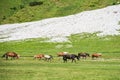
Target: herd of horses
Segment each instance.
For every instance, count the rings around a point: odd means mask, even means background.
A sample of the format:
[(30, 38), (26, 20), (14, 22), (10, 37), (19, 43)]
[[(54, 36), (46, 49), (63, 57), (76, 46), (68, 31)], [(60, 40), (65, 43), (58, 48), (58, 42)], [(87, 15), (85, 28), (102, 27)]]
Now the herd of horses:
[[(59, 52), (58, 54), (57, 52), (57, 57), (62, 57), (64, 62), (68, 62), (66, 61), (71, 60), (72, 62), (76, 62), (76, 59), (79, 60), (83, 58), (83, 59), (87, 59), (85, 58), (90, 57), (93, 59), (96, 59), (102, 56), (102, 54), (100, 53), (95, 53), (91, 54), (91, 57), (90, 55), (89, 53), (82, 52), (77, 54), (71, 54), (67, 52)], [(53, 57), (52, 55), (41, 54), (38, 54), (33, 56), (34, 58), (35, 59), (44, 59), (46, 61), (50, 61), (54, 58)], [(2, 58), (3, 58), (5, 57), (7, 61), (10, 56), (11, 58), (12, 59), (17, 59), (21, 56), (14, 52), (5, 52), (7, 53), (3, 54)]]

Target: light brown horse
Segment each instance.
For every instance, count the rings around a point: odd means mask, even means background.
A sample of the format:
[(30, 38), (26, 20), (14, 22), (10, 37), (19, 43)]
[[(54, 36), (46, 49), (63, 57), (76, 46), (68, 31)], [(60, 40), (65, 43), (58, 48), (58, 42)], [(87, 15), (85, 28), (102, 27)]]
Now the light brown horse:
[(38, 60), (42, 59), (46, 61), (50, 61), (54, 58), (53, 57), (52, 55), (42, 54), (36, 54), (38, 55), (34, 55), (34, 59), (40, 59)]
[(102, 54), (100, 53), (95, 53), (93, 54), (92, 55), (92, 59), (98, 58), (102, 56)]
[(56, 54), (58, 55), (56, 56), (61, 57), (65, 55), (69, 53), (67, 52), (60, 52)]
[(11, 58), (11, 60), (16, 58), (17, 59), (21, 56), (14, 52), (6, 52), (2, 57), (2, 58), (5, 57), (7, 61), (10, 56)]
[(34, 55), (34, 59), (40, 59), (44, 58), (44, 54), (36, 54), (38, 55)]

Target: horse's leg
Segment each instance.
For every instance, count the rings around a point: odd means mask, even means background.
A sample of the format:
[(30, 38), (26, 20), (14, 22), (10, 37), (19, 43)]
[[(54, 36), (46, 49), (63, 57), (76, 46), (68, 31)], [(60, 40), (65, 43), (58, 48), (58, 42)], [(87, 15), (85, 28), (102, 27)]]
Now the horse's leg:
[(85, 56), (85, 61), (87, 57), (88, 56)]
[(73, 59), (75, 63), (76, 63), (76, 59)]
[(63, 61), (64, 63), (67, 62), (67, 59), (64, 55), (63, 57)]
[(8, 60), (8, 56), (6, 54), (6, 60)]
[(92, 60), (94, 60), (94, 56), (92, 56)]
[(48, 60), (45, 61), (49, 62), (49, 58), (45, 58)]
[(75, 63), (75, 59), (73, 57), (72, 62), (74, 61)]
[(72, 63), (74, 61), (72, 58)]

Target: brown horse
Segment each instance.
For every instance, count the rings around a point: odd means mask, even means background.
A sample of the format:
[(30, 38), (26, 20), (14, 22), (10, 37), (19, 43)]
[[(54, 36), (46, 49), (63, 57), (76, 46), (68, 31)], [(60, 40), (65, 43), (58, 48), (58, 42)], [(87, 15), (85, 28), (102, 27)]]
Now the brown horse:
[(10, 56), (11, 58), (11, 60), (16, 58), (17, 59), (21, 56), (14, 52), (9, 52), (5, 53), (2, 57), (2, 58), (5, 57), (7, 61)]
[(102, 54), (100, 53), (95, 53), (93, 54), (92, 55), (92, 59), (98, 58), (102, 56)]
[(81, 58), (86, 59), (87, 57), (91, 57), (90, 56), (88, 53), (82, 52), (77, 54), (79, 55), (78, 56)]
[(65, 55), (69, 53), (67, 52), (60, 52), (56, 54), (58, 55), (56, 56), (61, 57)]
[(36, 54), (38, 55), (34, 55), (34, 59), (40, 59), (44, 58), (44, 54)]

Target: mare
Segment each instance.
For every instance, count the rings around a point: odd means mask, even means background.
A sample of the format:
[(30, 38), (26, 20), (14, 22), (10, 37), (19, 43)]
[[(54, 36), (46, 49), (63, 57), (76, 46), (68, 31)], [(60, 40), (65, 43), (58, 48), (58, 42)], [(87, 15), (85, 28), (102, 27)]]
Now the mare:
[(34, 55), (34, 59), (40, 59), (44, 58), (44, 54), (36, 54), (38, 55)]
[(2, 58), (5, 57), (7, 61), (10, 56), (11, 58), (11, 60), (16, 58), (17, 59), (21, 56), (14, 52), (5, 52), (7, 53), (3, 54)]
[(76, 62), (76, 58), (75, 60), (76, 57), (78, 61), (79, 59), (79, 57), (75, 54), (65, 54), (67, 55), (63, 55), (63, 61), (66, 62), (67, 62), (67, 59), (71, 59), (72, 61), (73, 63), (73, 61)]
[(92, 55), (92, 59), (98, 58), (102, 56), (102, 54), (100, 53), (95, 53), (93, 54)]
[(61, 57), (65, 55), (69, 53), (67, 52), (60, 52), (56, 54), (58, 55), (56, 56)]
[(87, 59), (85, 58), (89, 57), (91, 56), (87, 53), (78, 53), (78, 55), (80, 58)]
[(44, 55), (45, 60), (47, 61), (51, 61), (53, 58), (53, 56), (51, 55)]

